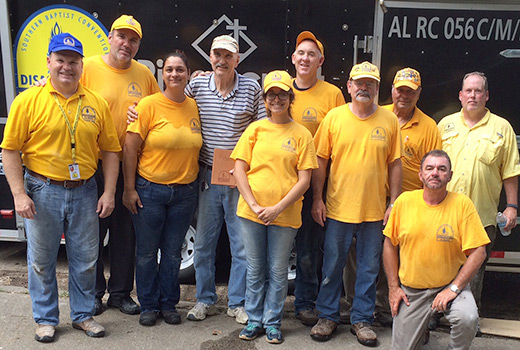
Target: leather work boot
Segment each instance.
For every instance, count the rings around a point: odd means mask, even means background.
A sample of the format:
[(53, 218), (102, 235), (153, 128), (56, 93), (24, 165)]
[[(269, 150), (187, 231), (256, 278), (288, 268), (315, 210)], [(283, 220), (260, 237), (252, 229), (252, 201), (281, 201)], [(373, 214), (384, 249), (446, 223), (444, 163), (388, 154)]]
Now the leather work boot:
[(35, 334), (35, 340), (36, 340), (43, 343), (49, 343), (54, 341), (55, 339), (55, 326), (43, 324), (37, 324), (37, 326)]
[(299, 312), (296, 316), (296, 318), (300, 320), (303, 325), (308, 326), (314, 326), (318, 321), (318, 316), (317, 311), (308, 309), (309, 310), (303, 310)]
[(365, 322), (360, 322), (351, 326), (350, 330), (352, 334), (356, 335), (357, 339), (359, 343), (366, 346), (373, 347), (377, 346), (377, 335), (370, 324)]
[(338, 325), (333, 321), (324, 318), (320, 318), (317, 323), (314, 327), (312, 327), (310, 336), (314, 340), (323, 342), (329, 340), (336, 329)]

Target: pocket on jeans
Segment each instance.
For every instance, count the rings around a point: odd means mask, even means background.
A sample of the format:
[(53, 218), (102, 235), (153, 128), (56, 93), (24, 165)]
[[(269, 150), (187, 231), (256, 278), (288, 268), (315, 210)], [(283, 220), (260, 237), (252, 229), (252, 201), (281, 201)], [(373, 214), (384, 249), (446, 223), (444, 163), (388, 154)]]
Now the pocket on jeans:
[(29, 174), (27, 174), (25, 178), (25, 187), (28, 194), (32, 194), (36, 193), (44, 188), (48, 184), (44, 181), (36, 178)]
[(137, 176), (136, 179), (136, 185), (135, 183), (136, 188), (145, 188), (149, 186), (150, 186), (151, 182), (147, 180), (140, 176)]

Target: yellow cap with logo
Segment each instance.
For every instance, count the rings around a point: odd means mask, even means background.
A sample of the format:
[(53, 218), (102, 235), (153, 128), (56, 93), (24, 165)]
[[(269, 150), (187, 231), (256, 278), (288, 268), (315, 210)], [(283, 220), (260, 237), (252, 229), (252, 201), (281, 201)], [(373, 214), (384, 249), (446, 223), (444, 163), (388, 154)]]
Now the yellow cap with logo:
[(355, 80), (364, 78), (368, 78), (373, 79), (380, 82), (380, 75), (378, 67), (367, 61), (354, 65), (350, 72), (349, 79)]
[(264, 92), (266, 92), (273, 87), (277, 87), (285, 91), (290, 91), (292, 83), (292, 78), (288, 72), (280, 70), (276, 70), (267, 74), (264, 79)]
[(114, 21), (111, 27), (111, 32), (115, 29), (129, 29), (135, 32), (141, 39), (142, 37), (142, 29), (140, 23), (136, 20), (130, 15), (122, 15)]
[(396, 74), (393, 83), (394, 88), (398, 88), (404, 86), (408, 87), (416, 91), (421, 85), (421, 78), (419, 72), (416, 70), (410, 67), (399, 70)]

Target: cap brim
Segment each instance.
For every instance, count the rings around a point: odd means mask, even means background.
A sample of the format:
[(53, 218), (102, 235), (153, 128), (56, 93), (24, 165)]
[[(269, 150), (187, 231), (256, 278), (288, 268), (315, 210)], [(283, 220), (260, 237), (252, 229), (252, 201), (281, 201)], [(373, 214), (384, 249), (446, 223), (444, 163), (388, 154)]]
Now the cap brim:
[(356, 80), (366, 78), (372, 79), (378, 81), (376, 82), (380, 82), (380, 78), (376, 77), (372, 75), (366, 74), (360, 74), (362, 75), (357, 75), (353, 77), (351, 77), (352, 80)]
[(217, 44), (213, 46), (212, 45), (211, 50), (218, 49), (223, 49), (228, 51), (232, 53), (237, 53), (237, 52), (236, 48), (232, 45), (221, 44)]
[(274, 82), (269, 84), (265, 86), (264, 87), (264, 92), (266, 92), (270, 89), (274, 87), (277, 87), (283, 90), (284, 91), (288, 91), (292, 88), (291, 87), (283, 83), (279, 82)]
[(420, 86), (410, 81), (404, 80), (400, 81), (399, 81), (395, 83), (394, 84), (394, 88), (397, 88), (405, 86), (410, 88), (414, 90), (417, 90)]
[(130, 30), (134, 32), (142, 39), (142, 35), (135, 27), (131, 26), (125, 26), (121, 25), (119, 26), (113, 27), (112, 30), (126, 29)]
[(55, 52), (70, 51), (78, 54), (82, 57), (84, 57), (83, 53), (78, 50), (74, 49), (69, 46), (62, 46), (55, 48), (49, 53)]

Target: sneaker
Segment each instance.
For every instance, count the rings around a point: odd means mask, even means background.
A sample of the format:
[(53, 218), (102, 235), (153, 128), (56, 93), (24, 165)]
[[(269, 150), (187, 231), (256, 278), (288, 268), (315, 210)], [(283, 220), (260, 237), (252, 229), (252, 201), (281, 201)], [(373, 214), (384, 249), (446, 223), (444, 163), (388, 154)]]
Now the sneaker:
[(179, 314), (176, 310), (171, 310), (167, 311), (161, 311), (160, 317), (161, 316), (162, 316), (165, 322), (169, 324), (180, 324), (181, 322), (181, 318)]
[(308, 310), (303, 310), (299, 312), (296, 316), (296, 318), (300, 320), (303, 325), (308, 326), (314, 326), (318, 321), (318, 315), (316, 311), (314, 310), (306, 309)]
[(197, 302), (193, 308), (188, 312), (187, 317), (188, 320), (197, 321), (202, 321), (208, 316), (214, 315), (216, 312), (216, 308), (214, 304), (206, 304), (201, 302)]
[(49, 343), (54, 341), (55, 339), (55, 326), (43, 324), (37, 324), (35, 335), (35, 340), (39, 342), (45, 343)]
[(255, 324), (249, 324), (240, 332), (239, 337), (241, 339), (250, 341), (256, 339), (263, 331), (262, 327), (259, 326)]
[(326, 341), (330, 339), (333, 333), (337, 329), (337, 324), (333, 321), (324, 318), (320, 318), (314, 327), (312, 327), (310, 335), (313, 340), (318, 341)]
[(139, 320), (139, 324), (143, 325), (144, 326), (153, 326), (156, 324), (158, 316), (156, 311), (148, 311), (146, 312), (142, 312), (140, 315)]
[(72, 323), (73, 328), (85, 331), (86, 335), (90, 337), (103, 337), (105, 334), (105, 328), (97, 322), (92, 318), (92, 317), (80, 323)]
[(350, 330), (352, 334), (356, 335), (357, 339), (359, 343), (366, 346), (373, 347), (377, 346), (377, 335), (370, 324), (365, 322), (360, 322), (350, 326)]
[(104, 305), (103, 307), (102, 299), (96, 297), (95, 300), (95, 310), (94, 315), (96, 316), (102, 314), (105, 310)]
[(248, 322), (248, 316), (243, 306), (238, 306), (240, 307), (232, 308), (228, 308), (227, 311), (227, 315), (231, 317), (235, 317), (236, 321), (240, 324), (247, 324)]
[(107, 301), (107, 305), (108, 307), (117, 308), (123, 313), (131, 315), (135, 315), (140, 313), (140, 308), (130, 296), (119, 298), (110, 296)]
[(268, 326), (266, 330), (266, 340), (268, 343), (277, 344), (281, 344), (284, 340), (281, 331), (277, 328), (273, 326)]

